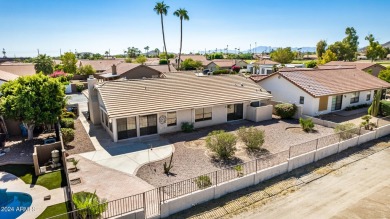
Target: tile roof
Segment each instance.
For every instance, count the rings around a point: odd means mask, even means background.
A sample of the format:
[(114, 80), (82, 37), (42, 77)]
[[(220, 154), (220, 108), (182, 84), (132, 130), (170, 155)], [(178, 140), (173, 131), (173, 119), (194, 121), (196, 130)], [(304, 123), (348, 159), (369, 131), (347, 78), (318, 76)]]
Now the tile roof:
[(254, 64), (263, 65), (279, 65), (280, 63), (270, 60), (266, 59), (261, 59), (263, 60), (259, 60), (254, 63)]
[(19, 76), (15, 74), (7, 72), (0, 70), (0, 80), (3, 81), (8, 81), (17, 79)]
[(216, 105), (266, 99), (273, 97), (269, 94), (257, 84), (247, 78), (235, 75), (203, 76), (197, 76), (193, 73), (183, 73), (165, 73), (166, 78), (136, 80), (114, 81), (98, 84), (96, 87), (98, 90), (105, 107), (110, 118), (116, 118), (161, 112), (207, 107)]
[(113, 60), (78, 60), (77, 64), (76, 64), (78, 67), (87, 65), (91, 65), (96, 71), (103, 71), (111, 69), (111, 66), (115, 64), (116, 65), (121, 64), (119, 63), (124, 63), (124, 61), (123, 59), (119, 60), (115, 59)]
[(372, 62), (354, 62), (336, 61), (332, 61), (328, 63), (324, 64), (326, 65), (322, 65), (318, 66), (319, 69), (323, 68), (322, 69), (331, 67), (338, 68), (336, 67), (349, 66), (353, 66), (357, 68), (357, 69), (364, 70), (366, 69), (374, 66), (377, 65), (382, 67), (384, 68), (386, 68), (382, 66)]
[(263, 79), (269, 76), (270, 75), (259, 75), (253, 74), (255, 75), (251, 75), (249, 78), (255, 82), (258, 82)]
[(229, 68), (236, 64), (236, 61), (233, 59), (215, 59), (211, 61), (213, 62), (220, 67), (225, 68)]
[[(117, 65), (116, 66), (117, 73), (116, 75), (112, 75), (112, 70), (110, 65), (110, 68), (103, 72), (99, 76), (107, 78), (112, 77), (116, 77), (121, 75), (136, 68), (141, 67), (150, 68), (155, 70), (161, 73), (168, 72), (169, 72), (168, 65), (144, 65), (136, 63), (121, 63)], [(171, 72), (175, 72), (177, 71), (171, 64)]]
[(325, 96), (348, 93), (369, 90), (385, 88), (389, 88), (390, 84), (367, 73), (355, 68), (350, 68), (328, 69), (290, 69), (286, 71), (279, 71), (266, 78), (260, 80), (260, 82), (267, 79), (278, 75), (282, 76), (314, 97)]
[(37, 72), (35, 72), (34, 64), (30, 63), (12, 63), (14, 64), (10, 64), (0, 65), (0, 70), (18, 75), (19, 76), (33, 75)]
[[(169, 72), (168, 65), (160, 65), (156, 64), (158, 65), (146, 65), (146, 66), (154, 69), (162, 73)], [(170, 66), (171, 72), (177, 72), (177, 69), (171, 64)]]

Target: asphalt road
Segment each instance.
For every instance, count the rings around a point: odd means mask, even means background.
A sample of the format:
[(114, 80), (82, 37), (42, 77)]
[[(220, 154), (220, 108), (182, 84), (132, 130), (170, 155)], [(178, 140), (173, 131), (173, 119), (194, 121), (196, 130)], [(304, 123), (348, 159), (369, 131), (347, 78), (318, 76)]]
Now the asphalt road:
[(284, 196), (279, 196), (271, 200), (264, 205), (257, 208), (252, 208), (248, 211), (232, 217), (233, 218), (257, 219), (262, 218), (289, 218), (287, 219), (303, 218), (307, 219), (312, 218), (318, 219), (323, 218), (367, 218), (371, 219), (382, 218), (390, 218), (390, 149), (386, 149), (373, 155), (342, 168), (320, 179), (314, 181), (294, 192)]

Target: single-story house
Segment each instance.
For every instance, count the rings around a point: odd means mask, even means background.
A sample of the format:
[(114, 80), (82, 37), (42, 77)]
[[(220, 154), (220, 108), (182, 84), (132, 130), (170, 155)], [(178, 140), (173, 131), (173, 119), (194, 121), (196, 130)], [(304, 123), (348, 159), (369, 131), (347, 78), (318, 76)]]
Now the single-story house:
[(230, 59), (213, 59), (206, 67), (206, 68), (211, 70), (212, 71), (219, 69), (230, 69), (234, 66), (240, 66), (240, 68), (246, 68), (247, 64), (246, 62), (242, 60)]
[(10, 64), (0, 64), (0, 70), (20, 76), (34, 75), (36, 73), (35, 68), (33, 63), (14, 63)]
[[(200, 61), (202, 63), (202, 67), (205, 68), (206, 68), (207, 65), (210, 64), (211, 61), (209, 60), (207, 60), (206, 56), (202, 55), (192, 55), (182, 54), (180, 57), (181, 62), (185, 61), (187, 59), (191, 59), (195, 61)], [(175, 65), (173, 66), (177, 67), (179, 60), (179, 56), (177, 55), (174, 59), (170, 59), (170, 64)]]
[(181, 131), (181, 125), (185, 122), (192, 123), (197, 128), (219, 124), (242, 119), (250, 119), (254, 121), (272, 119), (272, 105), (263, 106), (262, 101), (269, 100), (273, 97), (250, 79), (236, 75), (201, 76), (192, 72), (182, 72), (180, 73), (165, 73), (164, 77), (133, 80), (126, 80), (110, 81), (98, 84), (95, 78), (88, 78), (88, 92), (83, 92), (88, 98), (88, 107), (92, 123), (102, 125), (110, 135), (115, 142), (125, 139), (141, 137), (172, 132)]
[(258, 80), (258, 84), (269, 92), (273, 96), (273, 100), (278, 101), (297, 104), (303, 106), (303, 114), (314, 116), (344, 109), (349, 106), (364, 104), (370, 104), (374, 97), (374, 93), (389, 88), (390, 84), (356, 68), (350, 67), (351, 68), (327, 69), (284, 69), (278, 72), (272, 74), (262, 79)]
[[(95, 76), (99, 79), (108, 80), (116, 80), (121, 78), (124, 79), (134, 79), (151, 78), (155, 78), (160, 77), (160, 75), (164, 72), (168, 72), (168, 65), (154, 65), (156, 66), (149, 65), (145, 65), (134, 63), (121, 63), (117, 65), (111, 65), (111, 69), (107, 70), (100, 74)], [(171, 66), (171, 71), (176, 71), (176, 69)]]
[(251, 72), (252, 74), (261, 75), (268, 75), (273, 73), (273, 69), (276, 64), (276, 66), (280, 65), (280, 63), (266, 59), (262, 59), (255, 62), (253, 62), (247, 65), (247, 71)]
[(4, 83), (9, 81), (17, 79), (19, 76), (15, 74), (7, 72), (0, 70), (0, 86)]
[(338, 68), (347, 66), (348, 67), (355, 67), (360, 70), (371, 73), (373, 76), (378, 77), (378, 75), (380, 71), (386, 69), (384, 66), (371, 62), (355, 62), (337, 61), (331, 61), (331, 62), (324, 64), (326, 65), (320, 65), (316, 67), (320, 69), (329, 68)]

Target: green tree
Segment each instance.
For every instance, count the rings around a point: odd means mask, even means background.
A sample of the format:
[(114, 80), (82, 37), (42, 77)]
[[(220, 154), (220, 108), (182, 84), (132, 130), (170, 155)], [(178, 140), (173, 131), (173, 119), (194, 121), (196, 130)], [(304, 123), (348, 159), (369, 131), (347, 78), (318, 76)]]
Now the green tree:
[(92, 75), (97, 72), (96, 71), (91, 65), (87, 65), (79, 67), (78, 71), (77, 72), (78, 74), (83, 75)]
[(387, 55), (385, 49), (380, 45), (378, 41), (375, 41), (374, 35), (370, 34), (364, 38), (369, 41), (369, 44), (366, 49), (366, 54), (367, 58), (371, 59), (372, 63), (375, 59), (379, 58), (383, 58)]
[(178, 17), (179, 17), (180, 21), (180, 48), (179, 52), (178, 67), (181, 68), (180, 62), (181, 60), (182, 42), (183, 34), (183, 19), (188, 21), (189, 20), (188, 11), (184, 9), (180, 8), (173, 13), (173, 14)]
[(305, 64), (306, 66), (306, 68), (315, 68), (317, 65), (317, 61), (313, 60), (310, 61)]
[(201, 67), (202, 67), (202, 62), (198, 61), (194, 61), (194, 60), (190, 58), (185, 60), (182, 63), (182, 69), (187, 70), (195, 70)]
[(316, 48), (317, 59), (318, 58), (320, 60), (323, 54), (324, 54), (326, 50), (327, 44), (325, 40), (321, 40), (317, 43)]
[(390, 67), (388, 67), (385, 69), (380, 71), (379, 76), (378, 74), (378, 78), (379, 78), (385, 81), (390, 83)]
[(65, 104), (65, 89), (63, 84), (58, 80), (42, 74), (34, 74), (36, 75), (20, 77), (14, 80), (4, 83), (0, 88), (0, 112), (7, 117), (20, 121), (28, 131), (28, 138), (29, 140), (33, 139), (33, 131), (35, 126), (50, 123), (54, 123), (61, 114)]
[[(160, 2), (157, 2), (154, 8), (154, 10), (159, 16), (160, 14), (161, 22), (162, 32), (163, 38), (163, 42), (164, 46), (165, 54), (168, 54), (165, 39), (164, 28), (163, 19), (163, 15), (165, 15), (166, 17), (169, 7), (169, 6), (164, 3), (164, 1)], [(168, 65), (168, 69), (170, 73), (171, 69), (170, 71), (170, 65)]]
[(347, 27), (345, 31), (345, 33), (347, 36), (343, 39), (342, 43), (346, 46), (347, 50), (346, 48), (345, 60), (351, 61), (356, 58), (359, 42), (358, 41), (359, 37), (357, 35), (356, 30), (352, 27)]
[(158, 57), (160, 54), (160, 50), (157, 48), (155, 48), (154, 51)]
[(337, 57), (335, 53), (333, 53), (329, 48), (323, 55), (320, 61), (320, 64), (325, 64), (331, 61), (333, 61), (337, 60)]
[(271, 53), (271, 58), (272, 60), (280, 63), (283, 64), (291, 63), (293, 61), (294, 57), (294, 53), (292, 52), (290, 47), (285, 47), (287, 48), (279, 48)]
[(136, 62), (140, 64), (144, 64), (147, 60), (147, 58), (143, 55), (141, 55), (136, 58)]
[(43, 74), (48, 75), (53, 73), (54, 71), (54, 62), (51, 57), (46, 55), (47, 54), (40, 54), (42, 55), (38, 55), (34, 60), (34, 66), (36, 73), (42, 72)]
[(65, 54), (61, 56), (61, 59), (63, 67), (64, 72), (67, 73), (75, 74), (77, 71), (77, 65), (76, 67), (77, 60), (75, 54), (71, 52), (66, 52)]
[(145, 47), (144, 47), (146, 55), (148, 55), (148, 52), (150, 48), (151, 47), (147, 46)]
[(103, 56), (101, 54), (97, 53), (96, 53), (92, 55), (91, 59), (94, 60), (102, 60), (103, 58)]

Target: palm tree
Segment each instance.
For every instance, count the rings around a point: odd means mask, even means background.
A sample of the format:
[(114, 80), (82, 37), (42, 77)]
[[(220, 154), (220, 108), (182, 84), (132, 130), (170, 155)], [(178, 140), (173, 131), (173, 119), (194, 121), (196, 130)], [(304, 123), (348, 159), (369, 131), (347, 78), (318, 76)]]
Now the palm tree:
[(146, 55), (147, 56), (148, 56), (148, 52), (150, 47), (149, 46), (145, 46), (147, 47), (144, 47)]
[[(164, 4), (164, 1), (160, 2), (157, 2), (153, 10), (159, 15), (160, 15), (161, 19), (162, 32), (163, 38), (163, 42), (164, 44), (165, 54), (168, 61), (167, 53), (167, 50), (165, 40), (164, 28), (163, 21), (163, 15), (165, 15), (166, 17), (169, 7), (168, 5)], [(170, 73), (170, 70), (171, 72), (169, 62), (168, 65), (168, 69)]]
[(158, 57), (160, 53), (160, 51), (157, 47), (154, 51), (157, 55)]
[(109, 52), (107, 51), (105, 51), (106, 59), (108, 59)]
[(173, 13), (173, 14), (178, 17), (180, 18), (180, 28), (181, 32), (180, 43), (179, 58), (178, 63), (178, 67), (180, 68), (181, 57), (182, 45), (182, 40), (183, 32), (182, 23), (183, 19), (188, 21), (189, 20), (188, 11), (184, 9), (180, 8)]

